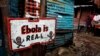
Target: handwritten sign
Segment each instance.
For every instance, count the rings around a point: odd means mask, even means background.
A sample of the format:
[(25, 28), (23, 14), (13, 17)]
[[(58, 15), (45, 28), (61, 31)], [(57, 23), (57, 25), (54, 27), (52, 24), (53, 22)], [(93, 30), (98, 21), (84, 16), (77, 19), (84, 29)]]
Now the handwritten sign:
[(14, 19), (13, 20), (9, 20), (9, 23), (7, 23), (11, 26), (8, 26), (8, 31), (9, 31), (8, 35), (10, 35), (9, 38), (10, 49), (13, 50), (23, 49), (24, 48), (31, 47), (32, 44), (39, 43), (41, 44), (44, 43), (51, 41), (55, 38), (55, 28), (56, 20), (54, 19), (40, 19), (37, 21), (31, 21), (27, 19), (22, 19), (18, 20)]

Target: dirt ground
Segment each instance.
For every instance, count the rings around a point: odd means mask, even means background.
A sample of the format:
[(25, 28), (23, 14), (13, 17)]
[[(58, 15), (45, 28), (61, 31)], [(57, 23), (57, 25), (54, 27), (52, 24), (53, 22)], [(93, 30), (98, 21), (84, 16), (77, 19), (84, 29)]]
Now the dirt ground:
[(94, 34), (88, 33), (89, 34), (85, 33), (74, 33), (73, 45), (71, 45), (68, 47), (61, 47), (57, 48), (51, 52), (46, 53), (46, 55), (44, 56), (100, 56), (100, 37), (94, 36), (92, 35)]

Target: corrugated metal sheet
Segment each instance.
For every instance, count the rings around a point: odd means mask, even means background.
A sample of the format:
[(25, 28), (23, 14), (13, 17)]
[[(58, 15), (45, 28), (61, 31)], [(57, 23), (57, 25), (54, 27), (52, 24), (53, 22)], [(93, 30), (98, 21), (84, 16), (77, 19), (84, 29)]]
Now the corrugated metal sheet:
[(9, 16), (12, 17), (18, 17), (18, 12), (19, 14), (18, 9), (18, 1), (20, 0), (9, 0), (8, 4), (9, 2)]
[(72, 39), (73, 37), (73, 33), (68, 33), (64, 34), (57, 34), (55, 40), (54, 44), (48, 45), (47, 49), (51, 49), (56, 48), (60, 46), (62, 46), (69, 43)]
[(25, 4), (25, 0), (8, 0), (9, 13), (10, 18), (11, 17), (16, 17), (14, 18), (19, 17), (23, 17), (24, 16)]
[[(57, 19), (57, 28), (55, 29), (67, 29), (72, 30), (73, 28), (73, 23), (74, 9), (73, 5), (74, 6), (73, 0), (59, 0), (57, 1), (47, 0), (47, 10), (46, 14), (47, 12), (47, 17), (56, 17)], [(58, 34), (57, 32), (54, 44), (48, 45), (48, 48), (46, 49), (52, 49), (63, 45), (71, 41), (73, 37), (73, 36), (72, 32), (68, 33), (62, 33)], [(66, 32), (68, 31), (66, 30), (65, 30)]]
[(57, 29), (73, 29), (73, 20), (74, 10), (74, 6), (73, 8), (74, 5), (73, 0), (59, 0), (57, 1), (47, 0), (47, 17), (57, 17)]

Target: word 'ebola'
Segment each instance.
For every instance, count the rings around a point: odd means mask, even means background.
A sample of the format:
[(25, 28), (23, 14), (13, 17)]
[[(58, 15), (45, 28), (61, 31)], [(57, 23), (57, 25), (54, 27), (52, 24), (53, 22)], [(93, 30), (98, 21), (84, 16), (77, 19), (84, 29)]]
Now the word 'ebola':
[(21, 33), (24, 34), (34, 33), (38, 33), (42, 31), (42, 29), (44, 33), (45, 32), (49, 31), (48, 30), (48, 27), (45, 25), (43, 25), (43, 29), (42, 28), (37, 25), (34, 26), (36, 27), (29, 28), (28, 25), (25, 25), (21, 27)]

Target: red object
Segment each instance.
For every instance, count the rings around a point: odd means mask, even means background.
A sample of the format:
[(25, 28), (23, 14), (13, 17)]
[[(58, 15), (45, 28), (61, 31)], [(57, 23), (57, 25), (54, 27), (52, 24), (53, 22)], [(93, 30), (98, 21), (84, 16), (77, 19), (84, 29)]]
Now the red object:
[(96, 28), (100, 29), (100, 23), (99, 25), (95, 25), (95, 29)]
[[(25, 12), (27, 12), (32, 16), (38, 16), (36, 12), (37, 10), (39, 15), (40, 13), (40, 3), (36, 2), (37, 1), (29, 0), (26, 2), (25, 8)], [(38, 5), (36, 4), (38, 3)]]

